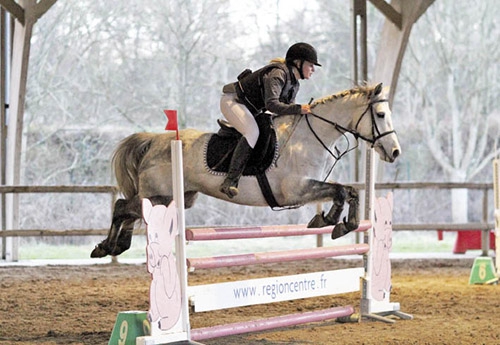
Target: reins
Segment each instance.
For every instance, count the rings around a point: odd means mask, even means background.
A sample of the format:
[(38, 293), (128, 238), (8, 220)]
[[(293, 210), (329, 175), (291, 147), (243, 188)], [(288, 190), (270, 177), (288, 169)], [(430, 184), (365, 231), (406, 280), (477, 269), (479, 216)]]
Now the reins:
[(342, 136), (346, 139), (348, 147), (341, 153), (335, 145), (336, 153), (335, 155), (330, 149), (317, 134), (315, 130), (313, 129), (309, 119), (308, 113), (305, 116), (307, 124), (310, 130), (316, 139), (322, 146), (333, 158), (334, 162), (325, 177), (323, 181), (325, 182), (328, 178), (339, 160), (345, 155), (358, 147), (358, 145), (354, 146), (353, 148), (349, 148), (349, 140), (345, 133), (349, 132), (353, 134), (350, 130), (336, 123), (322, 117), (313, 113), (309, 114), (332, 125), (340, 132)]

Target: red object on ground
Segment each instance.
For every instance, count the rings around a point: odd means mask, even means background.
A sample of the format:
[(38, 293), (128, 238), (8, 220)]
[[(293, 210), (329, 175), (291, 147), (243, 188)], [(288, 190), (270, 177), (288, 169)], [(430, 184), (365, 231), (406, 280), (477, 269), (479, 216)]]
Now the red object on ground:
[[(472, 249), (481, 249), (481, 231), (475, 230), (459, 230), (461, 231), (453, 230), (438, 230), (438, 240), (443, 240), (443, 231), (457, 231), (457, 236), (453, 250), (453, 254), (464, 254), (467, 250)], [(490, 232), (490, 237), (489, 241), (490, 245), (490, 249), (495, 250), (495, 235), (493, 229)]]

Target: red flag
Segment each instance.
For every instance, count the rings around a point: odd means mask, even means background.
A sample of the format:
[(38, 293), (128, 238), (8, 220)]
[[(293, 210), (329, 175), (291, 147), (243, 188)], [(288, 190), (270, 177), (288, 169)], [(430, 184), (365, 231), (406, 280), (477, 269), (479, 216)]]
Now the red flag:
[(178, 141), (179, 139), (178, 123), (177, 118), (177, 111), (175, 110), (164, 110), (165, 115), (166, 113), (167, 119), (167, 124), (165, 128), (165, 130), (175, 130), (176, 132), (176, 137)]

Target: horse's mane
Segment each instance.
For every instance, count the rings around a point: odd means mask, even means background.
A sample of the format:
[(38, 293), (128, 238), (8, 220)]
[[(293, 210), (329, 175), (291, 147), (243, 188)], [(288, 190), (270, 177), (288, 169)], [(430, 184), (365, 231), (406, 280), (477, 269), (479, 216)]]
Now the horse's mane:
[(331, 102), (343, 99), (347, 97), (358, 96), (364, 96), (369, 98), (373, 92), (375, 88), (374, 86), (361, 86), (350, 89), (342, 91), (322, 98), (315, 101), (311, 104), (311, 108), (319, 104), (324, 104), (327, 102)]

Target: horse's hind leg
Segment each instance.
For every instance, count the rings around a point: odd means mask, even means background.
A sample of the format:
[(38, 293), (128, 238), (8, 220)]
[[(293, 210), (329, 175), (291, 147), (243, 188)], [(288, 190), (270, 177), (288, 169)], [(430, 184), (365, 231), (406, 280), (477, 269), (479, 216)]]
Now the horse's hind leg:
[[(130, 248), (135, 220), (142, 218), (142, 207), (140, 198), (136, 196), (129, 200), (123, 199), (118, 199), (115, 203), (113, 212), (112, 223), (107, 238), (97, 245), (92, 252), (90, 256), (93, 258), (103, 257), (109, 255), (117, 256)], [(164, 204), (162, 205), (168, 206), (173, 197), (169, 196), (153, 196), (149, 198), (153, 205)], [(189, 201), (194, 202), (195, 195), (190, 195)]]
[[(140, 204), (139, 197), (134, 197), (120, 214), (124, 213), (127, 217), (116, 225), (119, 230), (115, 241), (112, 242), (113, 246), (109, 245), (110, 249), (110, 255), (119, 255), (130, 248), (132, 239), (135, 221), (140, 218), (142, 218), (142, 204)], [(153, 196), (148, 198), (154, 206), (161, 204), (168, 207), (169, 203), (173, 199), (169, 196)], [(136, 204), (139, 200), (139, 205)]]
[(115, 202), (113, 213), (112, 222), (107, 238), (97, 245), (96, 246), (90, 255), (92, 258), (103, 257), (107, 255), (119, 255), (130, 247), (133, 229), (135, 221), (141, 217), (141, 206), (139, 197), (137, 196), (129, 200), (119, 199)]

